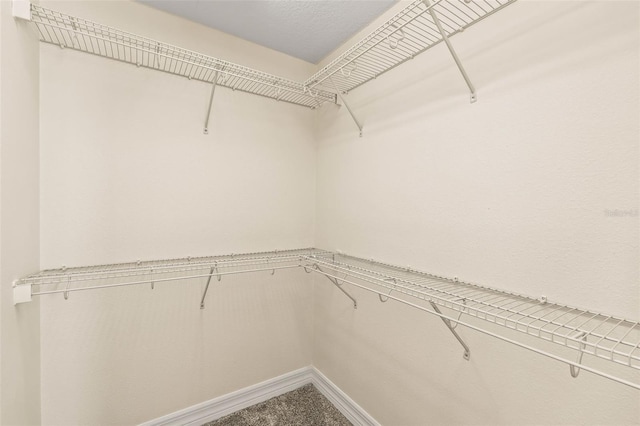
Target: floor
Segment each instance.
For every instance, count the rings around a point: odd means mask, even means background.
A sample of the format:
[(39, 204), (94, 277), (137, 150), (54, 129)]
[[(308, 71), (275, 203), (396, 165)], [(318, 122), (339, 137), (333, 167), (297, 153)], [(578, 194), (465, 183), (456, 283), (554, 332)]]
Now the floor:
[(291, 425), (302, 426), (352, 426), (349, 422), (311, 383), (295, 390), (231, 414), (212, 422), (207, 423), (203, 426), (285, 426)]

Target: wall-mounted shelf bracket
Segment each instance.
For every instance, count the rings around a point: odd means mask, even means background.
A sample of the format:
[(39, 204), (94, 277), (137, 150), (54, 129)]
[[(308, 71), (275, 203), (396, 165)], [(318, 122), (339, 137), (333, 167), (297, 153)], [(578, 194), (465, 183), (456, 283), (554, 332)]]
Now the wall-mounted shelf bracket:
[(31, 20), (31, 5), (29, 0), (12, 0), (12, 14), (14, 18), (18, 18), (26, 20)]
[(354, 309), (357, 309), (357, 300), (346, 291), (342, 288), (342, 286), (337, 280), (337, 279), (327, 274), (316, 264), (313, 266), (313, 270), (321, 274), (327, 278), (330, 281), (343, 293), (350, 299), (351, 299), (353, 303)]
[(24, 286), (18, 285), (15, 281), (13, 284), (13, 304), (16, 305), (20, 303), (24, 303), (32, 301), (31, 286)]
[[(573, 378), (577, 378), (580, 372), (580, 368), (577, 367), (570, 363), (570, 373)], [(576, 362), (577, 364), (581, 364), (584, 351), (586, 344), (582, 343), (581, 342), (579, 350), (578, 358)], [(587, 333), (583, 331), (577, 334), (573, 339), (581, 340), (585, 342), (587, 341)]]
[(213, 76), (211, 92), (210, 97), (209, 104), (205, 121), (204, 132), (205, 136), (206, 135), (208, 134), (208, 130), (209, 122), (212, 106), (212, 104), (216, 87), (218, 78), (218, 71), (215, 71)]
[(363, 126), (354, 113), (347, 102), (342, 93), (337, 87), (332, 78), (330, 78), (330, 80), (341, 102), (343, 103), (359, 130), (359, 136), (362, 137), (363, 135)]
[(438, 17), (431, 4), (430, 0), (423, 0), (424, 4), (428, 9), (431, 16), (446, 45), (466, 83), (471, 93), (470, 96), (470, 102), (474, 104), (477, 100), (477, 97), (475, 88), (462, 64), (462, 63), (452, 45), (446, 32), (443, 28), (441, 23)]
[(455, 337), (464, 348), (463, 358), (466, 360), (470, 360), (470, 350), (467, 344), (463, 340), (460, 336), (455, 330), (455, 326), (451, 324), (451, 321), (443, 316), (441, 311), (433, 301), (429, 301), (430, 304), (435, 312), (439, 315), (441, 319), (449, 329)]

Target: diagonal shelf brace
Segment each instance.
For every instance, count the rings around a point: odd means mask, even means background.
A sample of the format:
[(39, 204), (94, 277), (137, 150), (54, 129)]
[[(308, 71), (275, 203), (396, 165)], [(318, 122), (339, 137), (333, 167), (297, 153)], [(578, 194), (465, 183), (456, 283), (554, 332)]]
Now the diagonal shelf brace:
[(328, 78), (331, 82), (340, 100), (344, 105), (354, 121), (359, 130), (359, 136), (362, 137), (363, 133), (363, 126), (356, 116), (343, 96), (342, 93), (337, 87), (335, 83), (331, 77)]
[[(205, 307), (205, 300), (208, 289), (212, 278), (214, 274), (214, 272), (217, 272), (217, 266), (213, 266), (210, 270), (206, 285), (202, 296), (200, 305), (200, 309), (204, 309)], [(218, 275), (218, 281), (220, 281), (221, 277), (222, 276)]]
[(434, 310), (445, 324), (450, 330), (454, 336), (464, 348), (463, 358), (466, 360), (470, 360), (470, 350), (467, 344), (463, 340), (458, 333), (457, 333), (452, 325), (450, 320), (444, 317), (442, 313), (438, 307), (433, 301), (428, 301)]
[(471, 93), (470, 98), (470, 103), (475, 103), (477, 100), (477, 96), (475, 88), (462, 64), (462, 63), (457, 54), (451, 43), (447, 34), (443, 28), (440, 21), (431, 4), (430, 0), (423, 0), (423, 2), (427, 8), (444, 41), (454, 60), (467, 85)]
[(217, 85), (218, 75), (218, 71), (215, 71), (213, 78), (209, 104), (205, 121), (204, 129), (204, 133), (205, 135), (209, 133), (208, 130), (210, 116), (212, 108), (212, 104), (216, 87)]
[(321, 274), (331, 281), (336, 287), (350, 299), (352, 300), (354, 307), (354, 309), (357, 309), (357, 300), (346, 291), (342, 288), (342, 285), (338, 283), (337, 279), (334, 278), (328, 275), (316, 264), (315, 263), (312, 269)]

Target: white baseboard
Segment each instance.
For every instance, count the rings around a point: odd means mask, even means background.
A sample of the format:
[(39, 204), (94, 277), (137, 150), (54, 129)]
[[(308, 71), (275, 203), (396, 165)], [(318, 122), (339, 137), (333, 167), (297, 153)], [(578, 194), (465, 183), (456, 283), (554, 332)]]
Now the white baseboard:
[(237, 411), (267, 400), (311, 383), (350, 421), (356, 426), (380, 426), (373, 418), (319, 371), (313, 367), (309, 366), (213, 399), (158, 418), (141, 424), (141, 426), (161, 426), (178, 425), (199, 426), (207, 422), (215, 420)]
[(312, 371), (312, 383), (352, 424), (359, 426), (381, 426), (378, 422), (338, 387), (319, 371), (315, 367), (311, 367)]

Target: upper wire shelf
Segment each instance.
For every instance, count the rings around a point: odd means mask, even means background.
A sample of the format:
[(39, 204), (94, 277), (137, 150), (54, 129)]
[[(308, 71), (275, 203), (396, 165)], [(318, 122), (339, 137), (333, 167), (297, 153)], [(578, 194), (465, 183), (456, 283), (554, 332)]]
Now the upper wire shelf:
[(428, 1), (416, 0), (389, 20), (347, 50), (304, 82), (308, 88), (324, 87), (336, 88), (344, 94), (392, 69), (443, 41), (442, 35), (430, 11), (437, 15), (444, 31), (451, 37), (516, 1), (517, 0), (436, 0), (431, 5)]
[(232, 89), (316, 109), (325, 102), (337, 103), (335, 93), (320, 89), (311, 89), (297, 82), (172, 45), (48, 9), (31, 4), (31, 21), (35, 23), (41, 41), (119, 61), (161, 71), (195, 80), (212, 83)]

